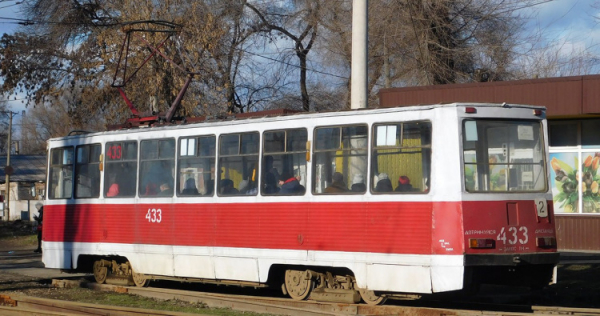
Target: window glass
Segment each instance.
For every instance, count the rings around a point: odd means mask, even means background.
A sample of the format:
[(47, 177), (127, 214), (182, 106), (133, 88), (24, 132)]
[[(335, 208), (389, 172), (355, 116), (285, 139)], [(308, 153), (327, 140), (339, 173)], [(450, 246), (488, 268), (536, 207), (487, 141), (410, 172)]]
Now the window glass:
[(73, 147), (65, 147), (63, 148), (55, 148), (51, 150), (51, 161), (49, 173), (50, 184), (49, 191), (49, 199), (69, 199), (72, 197), (73, 183)]
[(431, 122), (400, 122), (394, 123), (378, 124), (374, 126), (374, 142), (371, 169), (371, 191), (376, 194), (393, 194), (420, 193), (428, 192), (430, 183), (431, 153)]
[(141, 141), (140, 160), (140, 174), (139, 197), (145, 197), (158, 196), (173, 197), (174, 177), (175, 143), (175, 139), (161, 139), (159, 140), (151, 140)]
[(544, 154), (544, 141), (542, 137), (542, 127), (540, 121), (519, 121), (465, 120), (463, 128), (470, 124), (476, 132), (476, 137), (471, 139), (463, 138), (463, 150), (465, 185), (467, 192), (482, 192), (533, 191), (538, 192), (546, 190), (546, 164)]
[(136, 192), (137, 168), (137, 141), (128, 141), (126, 142), (111, 142), (106, 144), (105, 164), (104, 173), (104, 197), (111, 198), (134, 197)]
[(76, 181), (75, 190), (75, 198), (95, 198), (99, 197), (100, 191), (100, 172), (99, 167), (101, 151), (101, 144), (95, 144), (93, 145), (89, 145), (77, 146), (76, 155), (77, 162), (75, 168), (75, 177)]
[(216, 140), (215, 136), (202, 136), (198, 137), (188, 137), (180, 139), (180, 152), (178, 164), (178, 169), (177, 192), (178, 196), (212, 196), (214, 192), (215, 158), (215, 148)]
[(555, 122), (549, 121), (548, 123), (550, 146), (578, 146), (578, 122)]
[(260, 136), (258, 132), (250, 132), (248, 133), (241, 133), (221, 135), (219, 139), (219, 170), (218, 195), (222, 196), (235, 195), (257, 195), (257, 175), (259, 139)]
[(262, 176), (262, 188), (261, 193), (265, 195), (304, 195), (306, 184), (306, 153), (307, 133), (306, 129), (291, 129), (279, 131), (268, 131), (263, 134), (264, 141), (264, 145)]
[(367, 153), (368, 143), (367, 139), (368, 129), (366, 125), (353, 125), (351, 126), (327, 127), (320, 127), (315, 130), (315, 143), (313, 164), (314, 176), (312, 180), (312, 189), (314, 194), (362, 194), (366, 193)]
[(581, 145), (586, 146), (600, 146), (600, 133), (597, 131), (600, 131), (600, 120), (582, 120), (581, 123)]

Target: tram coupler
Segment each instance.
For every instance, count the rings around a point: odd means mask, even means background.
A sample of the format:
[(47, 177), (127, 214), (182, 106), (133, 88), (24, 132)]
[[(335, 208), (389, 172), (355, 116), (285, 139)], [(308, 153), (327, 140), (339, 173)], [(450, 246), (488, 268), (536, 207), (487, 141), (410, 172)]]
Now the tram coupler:
[(343, 289), (316, 288), (310, 293), (309, 299), (317, 301), (321, 301), (341, 303), (345, 303), (354, 304), (360, 302), (361, 298), (359, 292), (355, 290)]

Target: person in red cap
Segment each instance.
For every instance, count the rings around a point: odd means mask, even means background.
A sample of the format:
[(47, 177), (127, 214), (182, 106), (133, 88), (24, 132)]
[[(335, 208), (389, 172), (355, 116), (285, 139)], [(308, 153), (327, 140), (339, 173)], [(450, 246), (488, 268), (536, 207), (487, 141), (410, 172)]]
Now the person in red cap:
[(410, 179), (406, 176), (400, 176), (398, 180), (398, 185), (396, 189), (394, 190), (397, 192), (408, 192), (413, 190), (412, 186), (410, 183)]

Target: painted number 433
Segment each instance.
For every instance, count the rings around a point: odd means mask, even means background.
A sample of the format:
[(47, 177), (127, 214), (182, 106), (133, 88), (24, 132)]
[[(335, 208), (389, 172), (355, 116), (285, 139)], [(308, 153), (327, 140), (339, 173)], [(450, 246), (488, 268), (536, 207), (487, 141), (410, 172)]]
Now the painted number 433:
[(148, 221), (148, 222), (155, 223), (160, 223), (162, 220), (162, 213), (161, 209), (151, 209), (149, 208), (145, 217)]
[(514, 246), (517, 242), (521, 244), (526, 244), (529, 238), (528, 235), (528, 229), (524, 225), (520, 227), (508, 227), (508, 230), (503, 226), (497, 237), (496, 237), (498, 241), (502, 241), (504, 245), (507, 243)]

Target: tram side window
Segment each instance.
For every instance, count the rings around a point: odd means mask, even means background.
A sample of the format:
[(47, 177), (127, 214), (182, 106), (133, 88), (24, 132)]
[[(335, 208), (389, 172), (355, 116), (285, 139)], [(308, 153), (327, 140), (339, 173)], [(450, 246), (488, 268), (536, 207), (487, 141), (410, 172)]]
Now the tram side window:
[(137, 141), (128, 141), (126, 142), (111, 142), (106, 144), (104, 180), (104, 196), (108, 198), (114, 198), (135, 197), (136, 189), (137, 161)]
[(306, 153), (307, 133), (306, 129), (288, 129), (290, 130), (269, 131), (263, 133), (264, 148), (263, 152), (262, 187), (261, 193), (264, 195), (304, 195), (306, 190)]
[(259, 132), (250, 132), (248, 133), (241, 133), (221, 135), (219, 139), (219, 171), (218, 196), (243, 195), (257, 195), (257, 171), (259, 152)]
[(431, 122), (404, 122), (396, 123), (375, 124), (373, 128), (373, 150), (371, 168), (371, 191), (376, 194), (409, 193), (423, 193), (429, 191), (431, 158)]
[(77, 146), (76, 153), (75, 180), (76, 178), (75, 189), (75, 198), (95, 198), (99, 197), (100, 191), (100, 172), (99, 167), (101, 151), (101, 144), (95, 144), (93, 145), (89, 145)]
[(160, 139), (158, 140), (147, 140), (141, 141), (139, 179), (139, 197), (153, 197), (158, 196), (173, 197), (174, 177), (175, 145), (175, 139)]
[(215, 154), (216, 136), (201, 136), (199, 137), (192, 137), (180, 138), (179, 143), (180, 153), (179, 151), (178, 169), (177, 192), (178, 196), (213, 196), (214, 192), (215, 158)]
[(51, 156), (49, 175), (50, 180), (49, 195), (49, 199), (69, 199), (72, 197), (73, 183), (73, 147), (65, 147), (63, 148), (55, 148), (51, 150)]
[(367, 141), (368, 127), (365, 125), (354, 125), (350, 126), (328, 127), (320, 127), (315, 130), (314, 150), (312, 188), (314, 194), (364, 194), (366, 191), (367, 158), (368, 140)]

